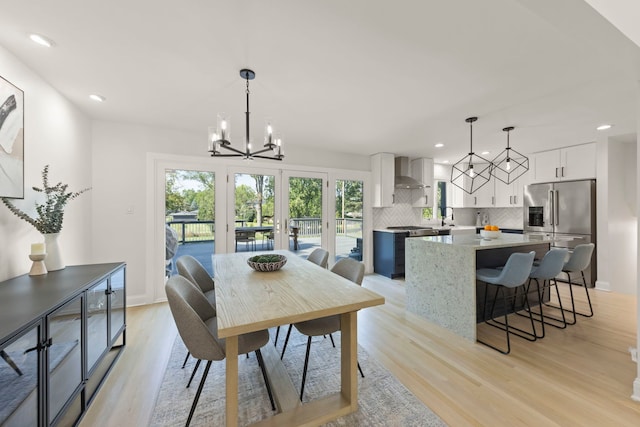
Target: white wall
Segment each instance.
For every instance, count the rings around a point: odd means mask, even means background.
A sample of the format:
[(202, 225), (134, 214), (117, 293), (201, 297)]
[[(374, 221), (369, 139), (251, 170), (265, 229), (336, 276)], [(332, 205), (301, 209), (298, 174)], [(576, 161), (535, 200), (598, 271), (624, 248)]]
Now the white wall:
[[(33, 206), (36, 194), (30, 187), (42, 185), (41, 172), (46, 163), (50, 165), (49, 177), (52, 183), (62, 182), (69, 184), (69, 189), (74, 191), (91, 186), (91, 122), (54, 89), (28, 68), (9, 52), (0, 46), (0, 75), (25, 92), (25, 200), (15, 200), (16, 205), (35, 214)], [(5, 280), (28, 272), (32, 263), (28, 258), (31, 243), (44, 241), (41, 235), (29, 224), (13, 215), (4, 205), (0, 206), (0, 280)], [(89, 258), (92, 191), (68, 203), (60, 241), (64, 259), (67, 265), (86, 263)]]
[[(229, 163), (226, 159), (210, 158), (206, 150), (206, 128), (199, 134), (167, 129), (160, 129), (143, 126), (105, 122), (93, 122), (93, 209), (94, 213), (92, 254), (94, 262), (126, 261), (127, 265), (127, 301), (129, 305), (153, 302), (153, 285), (147, 271), (148, 254), (151, 250), (147, 244), (154, 239), (149, 236), (147, 204), (149, 175), (147, 157), (149, 153), (174, 154), (182, 160), (187, 156), (194, 156), (217, 165)], [(294, 142), (286, 145), (284, 164), (289, 164), (368, 171), (370, 167), (369, 157), (326, 152), (321, 150), (297, 149)], [(254, 165), (263, 164), (274, 165), (268, 161), (256, 161)]]
[(612, 291), (627, 294), (637, 294), (637, 274), (636, 270), (637, 256), (637, 227), (636, 204), (636, 143), (609, 142), (608, 159), (609, 166), (608, 183), (608, 212), (607, 231), (609, 243), (607, 252), (609, 279)]

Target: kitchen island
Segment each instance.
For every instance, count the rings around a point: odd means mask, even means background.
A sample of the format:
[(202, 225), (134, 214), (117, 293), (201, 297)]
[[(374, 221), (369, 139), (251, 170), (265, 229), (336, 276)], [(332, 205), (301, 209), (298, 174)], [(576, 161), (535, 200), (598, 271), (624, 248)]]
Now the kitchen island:
[(469, 340), (476, 341), (476, 324), (479, 318), (477, 304), (477, 292), (484, 293), (484, 285), (476, 286), (476, 269), (503, 266), (511, 253), (536, 251), (536, 258), (542, 258), (549, 249), (550, 241), (539, 238), (535, 239), (525, 235), (503, 234), (498, 239), (486, 240), (477, 235), (457, 235), (411, 238), (406, 241), (406, 260), (405, 283), (407, 301), (405, 306), (408, 310), (452, 331)]

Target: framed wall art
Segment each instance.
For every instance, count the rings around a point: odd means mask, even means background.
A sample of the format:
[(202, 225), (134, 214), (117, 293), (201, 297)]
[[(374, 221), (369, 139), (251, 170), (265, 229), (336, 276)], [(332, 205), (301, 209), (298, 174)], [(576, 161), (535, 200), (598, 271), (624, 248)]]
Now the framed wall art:
[(17, 198), (24, 198), (24, 92), (0, 76), (0, 197)]

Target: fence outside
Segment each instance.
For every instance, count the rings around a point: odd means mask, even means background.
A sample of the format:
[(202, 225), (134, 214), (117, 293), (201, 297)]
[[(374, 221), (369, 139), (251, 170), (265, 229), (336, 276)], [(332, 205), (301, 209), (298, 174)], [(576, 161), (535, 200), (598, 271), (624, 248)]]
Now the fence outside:
[[(211, 241), (215, 240), (215, 221), (170, 221), (166, 224), (177, 232), (180, 243)], [(362, 237), (362, 220), (349, 218), (336, 218), (336, 235), (342, 235), (355, 238)], [(298, 227), (298, 236), (321, 236), (321, 218), (292, 218), (291, 224)], [(243, 220), (241, 226), (245, 225)], [(252, 224), (246, 223), (250, 227)]]

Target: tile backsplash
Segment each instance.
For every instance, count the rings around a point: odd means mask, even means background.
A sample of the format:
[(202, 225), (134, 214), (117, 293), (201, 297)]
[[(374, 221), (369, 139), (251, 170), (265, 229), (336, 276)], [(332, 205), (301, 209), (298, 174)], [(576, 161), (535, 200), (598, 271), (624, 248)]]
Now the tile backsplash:
[(390, 226), (419, 225), (421, 221), (421, 208), (413, 208), (411, 199), (412, 195), (411, 190), (400, 189), (396, 189), (394, 193), (395, 195), (395, 202), (392, 207), (382, 208), (373, 208), (373, 228), (376, 229), (386, 228)]
[(486, 213), (489, 218), (489, 224), (496, 225), (502, 228), (523, 229), (523, 208), (513, 208), (458, 208), (454, 210), (455, 225), (476, 225), (476, 213), (480, 212), (481, 217)]
[[(418, 225), (422, 224), (421, 217), (422, 208), (413, 208), (412, 204), (411, 190), (395, 190), (395, 202), (392, 207), (384, 208), (373, 208), (373, 229), (385, 228), (391, 226)], [(486, 213), (489, 217), (489, 223), (496, 225), (502, 228), (508, 228), (523, 229), (523, 208), (456, 208), (454, 211), (454, 225), (476, 225), (476, 213), (479, 212), (482, 216)]]

